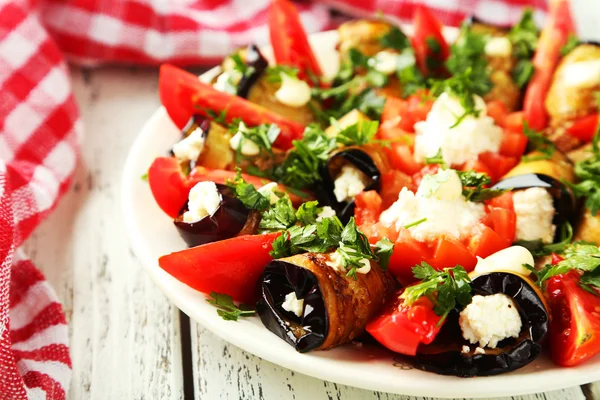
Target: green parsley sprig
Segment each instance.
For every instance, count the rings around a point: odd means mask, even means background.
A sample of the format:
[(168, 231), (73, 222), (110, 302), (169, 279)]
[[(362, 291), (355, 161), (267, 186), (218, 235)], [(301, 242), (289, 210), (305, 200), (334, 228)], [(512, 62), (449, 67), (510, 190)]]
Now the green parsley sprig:
[(273, 143), (274, 143), (281, 132), (280, 128), (275, 124), (263, 124), (253, 127), (247, 127), (241, 119), (235, 119), (229, 126), (229, 131), (233, 134), (239, 133), (242, 137), (236, 150), (236, 152), (238, 159), (242, 158), (241, 150), (244, 142), (247, 140), (257, 145), (261, 152), (262, 153), (272, 154)]
[(451, 310), (453, 310), (457, 305), (464, 306), (468, 305), (471, 301), (472, 296), (469, 275), (463, 267), (458, 265), (453, 268), (447, 268), (442, 271), (438, 271), (426, 262), (422, 262), (420, 266), (413, 267), (413, 275), (422, 282), (406, 288), (403, 295), (407, 305), (411, 305), (420, 298), (424, 296), (428, 298), (434, 305), (434, 310), (437, 315), (442, 317), (438, 323), (438, 326), (442, 324)]
[(382, 47), (386, 48), (390, 48), (399, 51), (401, 51), (409, 47), (410, 47), (410, 42), (407, 36), (397, 27), (393, 26), (388, 32), (379, 38), (379, 42)]
[(482, 202), (500, 196), (509, 190), (501, 189), (486, 188), (485, 186), (491, 184), (491, 179), (487, 174), (470, 170), (472, 171), (457, 171), (463, 187), (463, 195), (467, 201), (478, 202)]
[(247, 317), (255, 315), (255, 310), (244, 304), (237, 306), (229, 295), (212, 291), (209, 295), (212, 299), (206, 299), (207, 302), (217, 307), (217, 314), (223, 318), (224, 320), (237, 321), (239, 317)]
[(354, 146), (352, 145), (360, 146), (371, 142), (377, 132), (379, 125), (379, 121), (359, 121), (356, 123), (343, 128), (340, 127), (338, 121), (332, 118), (331, 121), (331, 125), (337, 127), (336, 142), (346, 146)]
[(273, 83), (281, 83), (282, 79), (281, 74), (284, 74), (290, 77), (294, 78), (298, 77), (299, 70), (294, 67), (282, 65), (277, 65), (275, 66), (269, 66), (265, 71), (266, 81)]
[(551, 159), (556, 151), (556, 148), (553, 142), (548, 138), (543, 135), (543, 133), (537, 132), (529, 127), (526, 121), (524, 123), (523, 132), (528, 139), (530, 144), (532, 145), (539, 154), (535, 155), (527, 155), (522, 157), (523, 161), (527, 162), (539, 160), (546, 160)]
[(247, 183), (242, 176), (241, 170), (240, 168), (236, 168), (237, 173), (235, 178), (227, 181), (226, 185), (234, 191), (235, 195), (244, 205), (248, 210), (257, 210), (261, 211), (270, 207), (270, 199), (259, 192), (254, 185)]
[(517, 61), (511, 73), (513, 79), (519, 88), (523, 88), (530, 80), (534, 72), (534, 68), (531, 61), (536, 49), (539, 36), (539, 29), (535, 23), (532, 9), (525, 9), (519, 22), (513, 26), (507, 36), (511, 42), (513, 50), (513, 55)]

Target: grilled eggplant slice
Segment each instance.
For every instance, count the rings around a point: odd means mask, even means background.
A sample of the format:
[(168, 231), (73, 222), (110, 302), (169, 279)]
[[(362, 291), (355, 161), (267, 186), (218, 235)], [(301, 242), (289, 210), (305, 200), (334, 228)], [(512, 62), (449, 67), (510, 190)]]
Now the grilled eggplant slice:
[(380, 192), (381, 188), (381, 178), (384, 173), (388, 171), (391, 167), (389, 160), (382, 147), (374, 144), (369, 144), (358, 147), (354, 146), (345, 148), (333, 154), (328, 161), (322, 174), (323, 181), (318, 192), (318, 197), (321, 204), (328, 205), (334, 209), (342, 222), (347, 222), (354, 213), (355, 204), (353, 198), (346, 201), (338, 201), (335, 194), (336, 180), (345, 166), (349, 165), (354, 167), (367, 178), (368, 183), (365, 186), (364, 191), (373, 190)]
[[(371, 261), (371, 270), (365, 274), (357, 274), (356, 279), (346, 276), (346, 271), (339, 271), (327, 265), (331, 255), (325, 254), (306, 253), (282, 259), (271, 261), (266, 267), (260, 280), (259, 298), (256, 310), (265, 326), (300, 352), (327, 349), (347, 343), (363, 333), (367, 322), (375, 315), (394, 292), (396, 283), (389, 273), (385, 272), (375, 263)], [(285, 309), (286, 296), (290, 296), (303, 301), (298, 313)]]
[(180, 235), (189, 247), (192, 247), (208, 243), (226, 239), (243, 234), (251, 234), (256, 233), (260, 222), (260, 214), (256, 212), (252, 212), (247, 209), (239, 199), (235, 197), (231, 189), (224, 185), (216, 184), (217, 188), (220, 194), (222, 199), (219, 207), (213, 215), (209, 215), (195, 222), (190, 223), (184, 221), (183, 214), (188, 211), (188, 204), (186, 203), (175, 220), (174, 223)]
[[(463, 337), (458, 322), (458, 311), (453, 311), (433, 343), (429, 345), (422, 345), (418, 348), (415, 363), (418, 368), (444, 375), (455, 375), (460, 377), (483, 376), (495, 375), (515, 370), (528, 364), (536, 358), (542, 352), (542, 345), (549, 328), (549, 314), (543, 296), (529, 279), (514, 273), (502, 272), (494, 272), (473, 277), (471, 285), (473, 295), (486, 296), (501, 293), (512, 298), (521, 318), (522, 326), (519, 337), (506, 339), (500, 342), (497, 348), (484, 348), (483, 352), (472, 349), (473, 345), (469, 344)], [(469, 346), (470, 351), (464, 352), (463, 346)]]
[(530, 161), (523, 160), (503, 177), (504, 180), (509, 177), (531, 173), (543, 174), (551, 177), (559, 181), (564, 180), (571, 182), (575, 182), (575, 176), (573, 163), (571, 161), (565, 154), (557, 150), (550, 159), (535, 159), (538, 156), (542, 156), (542, 154), (534, 151), (528, 155), (534, 160)]

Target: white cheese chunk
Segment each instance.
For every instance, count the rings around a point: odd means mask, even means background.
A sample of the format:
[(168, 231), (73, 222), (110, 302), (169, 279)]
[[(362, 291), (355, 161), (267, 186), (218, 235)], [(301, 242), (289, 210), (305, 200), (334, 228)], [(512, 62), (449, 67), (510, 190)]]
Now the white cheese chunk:
[(243, 75), (237, 70), (233, 69), (229, 71), (225, 71), (218, 76), (216, 81), (213, 87), (217, 90), (235, 95), (237, 94), (237, 86)]
[(370, 65), (377, 71), (386, 75), (389, 75), (395, 72), (398, 68), (398, 54), (387, 50), (384, 50), (379, 52), (369, 60)]
[(476, 347), (476, 350), (475, 348), (474, 354), (485, 354), (485, 350), (484, 349), (480, 347)]
[(543, 188), (535, 187), (515, 192), (513, 196), (514, 207), (516, 215), (516, 240), (541, 240), (546, 243), (552, 243), (556, 227), (552, 222), (555, 212), (553, 199), (549, 192)]
[[(345, 269), (343, 261), (343, 256), (337, 251), (329, 254), (330, 258), (325, 264), (329, 266), (333, 269), (337, 271), (344, 271)], [(356, 272), (362, 274), (367, 274), (371, 269), (371, 264), (369, 260), (365, 258), (358, 261), (362, 266), (356, 269)], [(339, 244), (340, 248), (345, 248), (341, 241)]]
[(527, 277), (531, 272), (530, 270), (523, 266), (525, 264), (534, 265), (534, 258), (530, 251), (524, 247), (520, 246), (512, 246), (499, 251), (483, 259), (484, 258), (477, 257), (478, 261), (474, 271), (479, 274), (487, 273), (497, 271), (506, 271), (518, 273)]
[(459, 315), (459, 324), (461, 328), (464, 339), (467, 340), (472, 344), (478, 344), (482, 348), (488, 347), (495, 348), (499, 342), (507, 338), (517, 338), (521, 332), (522, 322), (520, 316), (513, 299), (506, 295), (501, 293), (486, 296), (474, 295), (471, 302)]
[(281, 86), (275, 93), (276, 99), (283, 104), (293, 107), (301, 107), (307, 104), (311, 98), (311, 87), (304, 81), (281, 72)]
[(589, 88), (600, 85), (600, 60), (590, 60), (586, 61), (580, 61), (565, 65), (561, 71), (561, 75), (565, 86), (580, 88)]
[(232, 149), (236, 151), (239, 149), (242, 155), (249, 156), (255, 156), (260, 154), (260, 149), (258, 145), (252, 141), (244, 137), (243, 133), (248, 129), (242, 121), (239, 125), (238, 132), (232, 137), (229, 142)]
[(205, 133), (198, 126), (193, 132), (173, 146), (173, 152), (176, 158), (182, 161), (196, 161), (204, 148), (206, 138), (205, 137)]
[(511, 56), (512, 52), (512, 45), (510, 41), (507, 37), (490, 37), (487, 41), (484, 50), (486, 55), (490, 56), (505, 57)]
[(442, 93), (436, 100), (425, 121), (415, 123), (415, 144), (414, 159), (421, 163), (425, 157), (433, 157), (441, 150), (442, 158), (447, 165), (456, 165), (477, 159), (480, 154), (486, 152), (498, 152), (502, 139), (503, 133), (502, 128), (495, 125), (493, 118), (487, 116), (485, 103), (481, 97), (474, 95), (475, 107), (479, 112), (478, 118), (471, 114), (467, 116), (456, 126), (457, 119), (464, 114), (464, 109), (460, 103), (459, 99), (446, 93)]
[(400, 192), (398, 200), (389, 208), (381, 213), (380, 222), (387, 227), (394, 225), (397, 230), (407, 227), (414, 239), (421, 241), (431, 241), (443, 236), (450, 236), (456, 238), (468, 237), (481, 226), (479, 222), (485, 215), (485, 207), (482, 203), (469, 202), (462, 195), (462, 185), (455, 170), (443, 170), (428, 178), (424, 177), (418, 189), (416, 194), (405, 187)]
[(277, 182), (271, 182), (267, 184), (258, 189), (258, 192), (264, 196), (269, 198), (271, 204), (272, 204), (276, 203), (279, 199), (279, 197), (273, 192), (277, 189), (278, 185)]
[(295, 292), (290, 292), (285, 296), (285, 300), (282, 304), (282, 308), (286, 311), (291, 312), (300, 317), (303, 315), (304, 307), (304, 299), (298, 299)]
[(336, 216), (336, 213), (334, 209), (329, 206), (325, 206), (321, 209), (323, 210), (317, 214), (317, 216), (316, 221), (319, 222), (323, 220), (325, 218), (330, 218)]
[(188, 210), (183, 215), (183, 221), (189, 223), (197, 222), (209, 215), (212, 216), (218, 209), (222, 201), (222, 197), (215, 183), (210, 181), (198, 182), (190, 191), (188, 202)]
[(462, 351), (460, 351), (464, 354), (469, 353), (470, 351), (470, 347), (466, 345), (463, 345), (462, 347)]
[(350, 200), (363, 191), (369, 182), (369, 178), (354, 166), (349, 164), (345, 164), (334, 181), (334, 194), (338, 202), (342, 202)]

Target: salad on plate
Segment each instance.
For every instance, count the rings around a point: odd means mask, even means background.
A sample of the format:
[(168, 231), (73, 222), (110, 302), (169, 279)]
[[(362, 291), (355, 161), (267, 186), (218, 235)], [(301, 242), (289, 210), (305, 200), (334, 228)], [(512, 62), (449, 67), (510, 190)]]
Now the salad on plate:
[(181, 250), (161, 257), (158, 265), (178, 280), (205, 294), (223, 319), (259, 318), (266, 328), (301, 353), (328, 349), (358, 341), (372, 341), (409, 358), (415, 367), (436, 373), (464, 377), (494, 375), (524, 367), (546, 350), (558, 366), (577, 366), (600, 352), (600, 166), (598, 103), (600, 88), (600, 45), (578, 40), (566, 1), (552, 1), (545, 26), (538, 28), (529, 9), (513, 27), (495, 27), (473, 17), (465, 21), (451, 44), (442, 33), (443, 26), (427, 7), (416, 8), (411, 35), (384, 19), (349, 21), (338, 27), (340, 68), (334, 77), (325, 77), (290, 0), (274, 0), (269, 15), (270, 37), (275, 63), (270, 63), (254, 44), (227, 57), (209, 82), (169, 64), (160, 67), (159, 96), (171, 120), (181, 129), (181, 139), (151, 164), (146, 177), (155, 200), (183, 239)]

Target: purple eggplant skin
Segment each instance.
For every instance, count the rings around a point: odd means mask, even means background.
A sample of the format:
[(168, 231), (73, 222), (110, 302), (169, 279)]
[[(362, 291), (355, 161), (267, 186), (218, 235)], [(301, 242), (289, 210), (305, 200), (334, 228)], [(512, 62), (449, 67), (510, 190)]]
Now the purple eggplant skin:
[(578, 209), (580, 204), (575, 197), (571, 189), (560, 181), (547, 175), (534, 173), (512, 176), (500, 181), (493, 186), (494, 189), (508, 189), (513, 191), (535, 187), (540, 187), (546, 189), (552, 195), (555, 212), (553, 223), (557, 228), (554, 240), (559, 242), (561, 239), (562, 225), (569, 222), (573, 227), (579, 215)]
[[(474, 277), (471, 284), (473, 295), (490, 295), (502, 292), (513, 299), (519, 312), (523, 325), (519, 339), (510, 338), (500, 342), (496, 349), (487, 349), (485, 354), (474, 354), (473, 350), (467, 353), (462, 353), (462, 346), (470, 344), (462, 336), (458, 322), (459, 310), (453, 310), (436, 338), (432, 344), (420, 346), (414, 359), (415, 366), (424, 370), (444, 375), (454, 375), (460, 377), (485, 376), (496, 375), (518, 369), (528, 364), (538, 357), (542, 350), (542, 346), (547, 335), (549, 327), (549, 315), (541, 296), (530, 281), (516, 274), (505, 272), (493, 272)], [(472, 350), (475, 345), (470, 345)]]
[[(206, 138), (208, 135), (210, 130), (211, 122), (208, 118), (198, 114), (193, 114), (190, 118), (186, 124), (181, 131), (181, 140), (187, 137), (191, 134), (197, 129), (199, 129), (203, 132), (203, 136)], [(187, 169), (191, 170), (196, 167), (197, 160), (190, 160), (187, 164)], [(172, 148), (169, 152), (169, 156), (174, 156)]]
[[(319, 348), (325, 341), (328, 335), (329, 323), (323, 297), (318, 280), (314, 273), (309, 270), (281, 260), (273, 260), (266, 267), (258, 284), (259, 299), (256, 306), (256, 311), (265, 327), (291, 345), (298, 351), (303, 353)], [(298, 298), (303, 298), (305, 307), (312, 307), (312, 311), (301, 317), (285, 310), (281, 307), (286, 295), (293, 291)], [(302, 328), (306, 333), (298, 338), (291, 330)]]
[(247, 66), (253, 68), (253, 72), (247, 75), (244, 75), (239, 81), (237, 89), (237, 96), (244, 98), (248, 98), (249, 92), (251, 88), (257, 81), (266, 69), (268, 66), (268, 61), (263, 56), (255, 44), (251, 44), (246, 48), (245, 57), (245, 62)]
[(326, 165), (321, 172), (323, 180), (316, 192), (320, 204), (332, 207), (342, 222), (345, 223), (354, 215), (355, 204), (353, 200), (346, 202), (338, 202), (334, 193), (334, 180), (344, 164), (351, 164), (371, 179), (371, 184), (365, 188), (365, 191), (372, 190), (379, 191), (381, 186), (381, 173), (376, 164), (368, 153), (357, 148), (351, 148), (339, 152), (330, 157)]
[(187, 202), (183, 207), (174, 223), (180, 235), (189, 247), (192, 247), (233, 237), (240, 233), (244, 228), (249, 219), (250, 211), (245, 207), (241, 201), (234, 196), (232, 191), (228, 186), (218, 184), (216, 185), (222, 197), (221, 205), (212, 216), (207, 216), (197, 222), (189, 223), (183, 221), (183, 215), (188, 209)]

